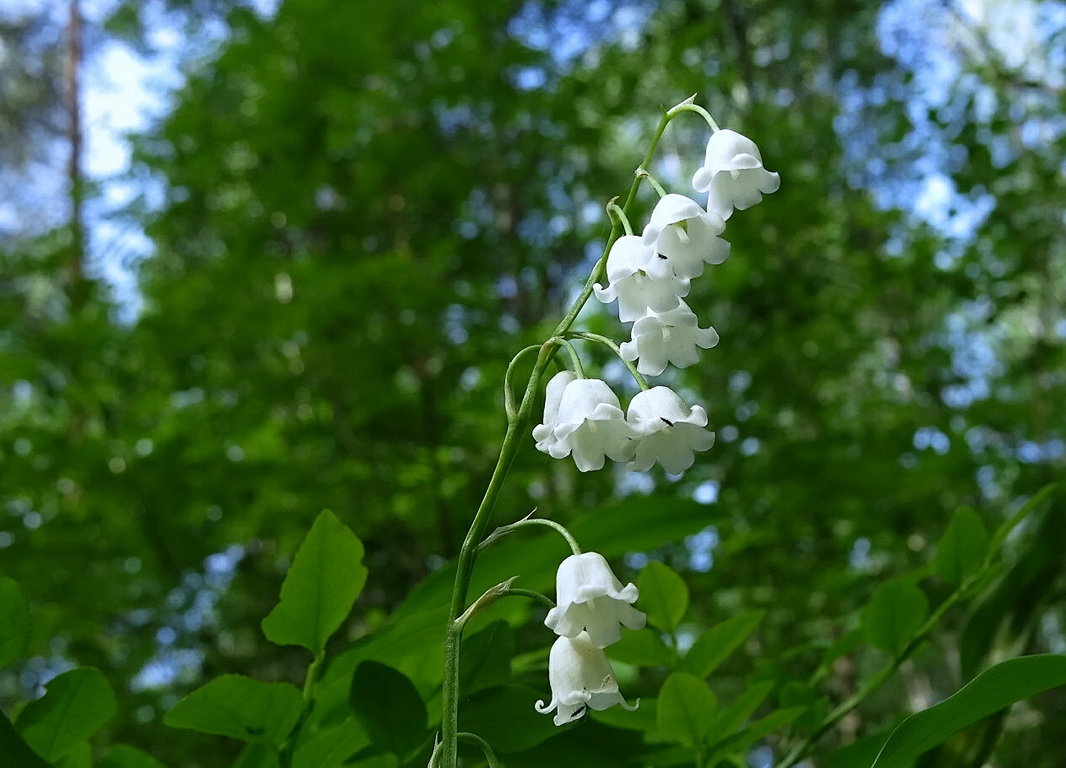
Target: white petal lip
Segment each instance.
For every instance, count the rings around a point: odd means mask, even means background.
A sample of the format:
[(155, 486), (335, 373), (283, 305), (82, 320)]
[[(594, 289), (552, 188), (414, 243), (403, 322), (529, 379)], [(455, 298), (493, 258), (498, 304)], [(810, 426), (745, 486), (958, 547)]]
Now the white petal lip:
[(537, 442), (536, 447), (556, 459), (572, 456), (578, 469), (583, 472), (601, 469), (607, 456), (615, 461), (628, 461), (633, 455), (632, 429), (626, 421), (617, 397), (604, 381), (597, 379), (579, 379), (570, 374), (565, 377), (560, 373), (552, 380), (556, 385), (546, 396), (545, 421), (534, 429), (533, 435)]
[(586, 633), (582, 632), (573, 638), (559, 637), (552, 646), (549, 656), (548, 671), (552, 694), (550, 702), (546, 704), (539, 699), (534, 706), (541, 714), (557, 710), (553, 723), (559, 726), (583, 716), (586, 709), (601, 710), (617, 704), (632, 711), (637, 705), (629, 705), (620, 694), (613, 672), (602, 650), (594, 646)]
[(688, 407), (678, 395), (667, 387), (655, 387), (635, 395), (629, 406), (627, 419), (638, 435), (635, 457), (629, 468), (638, 471), (647, 471), (658, 461), (670, 474), (678, 474), (689, 468), (694, 461), (694, 451), (708, 450), (714, 443), (714, 433), (705, 428), (708, 422), (706, 411), (699, 405)]
[(761, 153), (753, 141), (730, 129), (724, 129), (715, 132), (708, 141), (704, 163), (693, 175), (692, 183), (697, 192), (708, 192), (708, 210), (715, 212), (724, 219), (728, 219), (734, 209), (743, 210), (760, 202), (763, 194), (775, 192), (780, 186), (780, 176), (764, 169)]
[(639, 597), (638, 589), (632, 582), (623, 587), (602, 555), (593, 551), (566, 558), (558, 567), (556, 579), (557, 606), (550, 610), (545, 620), (547, 626), (561, 636), (574, 637), (585, 631), (595, 647), (602, 648), (617, 642), (621, 636), (621, 625), (635, 630), (645, 626), (646, 616), (631, 606)]
[(716, 345), (720, 339), (713, 328), (699, 328), (697, 318), (685, 301), (680, 301), (678, 307), (663, 313), (650, 312), (633, 324), (631, 340), (620, 345), (621, 358), (628, 361), (638, 361), (638, 371), (645, 375), (660, 375), (670, 363), (682, 369), (699, 361), (698, 348), (707, 349)]

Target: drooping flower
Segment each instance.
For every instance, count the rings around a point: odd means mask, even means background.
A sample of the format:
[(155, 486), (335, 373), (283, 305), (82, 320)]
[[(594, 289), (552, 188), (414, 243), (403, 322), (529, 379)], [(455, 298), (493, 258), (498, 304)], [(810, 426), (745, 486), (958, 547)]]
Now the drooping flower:
[(724, 219), (728, 219), (734, 209), (744, 210), (760, 202), (763, 195), (777, 191), (781, 185), (779, 175), (764, 168), (761, 154), (754, 142), (733, 130), (723, 129), (713, 133), (707, 144), (704, 164), (695, 173), (692, 180), (693, 187), (700, 192), (708, 192), (708, 210), (712, 210)]
[(597, 379), (575, 379), (562, 385), (554, 425), (549, 423), (551, 415), (546, 403), (545, 423), (535, 427), (534, 434), (538, 441), (537, 448), (558, 459), (572, 455), (579, 470), (584, 472), (601, 469), (605, 462), (605, 456), (615, 461), (625, 461), (632, 457), (633, 451), (632, 431), (625, 419), (617, 397), (604, 381)]
[(574, 638), (584, 631), (595, 646), (602, 648), (617, 642), (621, 636), (620, 625), (632, 629), (644, 628), (646, 621), (645, 614), (631, 606), (639, 597), (637, 588), (632, 582), (623, 587), (602, 555), (594, 552), (568, 556), (559, 566), (556, 579), (557, 605), (549, 611), (544, 623), (559, 635)]
[(665, 258), (661, 258), (653, 246), (646, 245), (640, 236), (627, 235), (619, 238), (612, 247), (607, 260), (606, 271), (610, 284), (606, 289), (598, 283), (594, 285), (595, 296), (603, 303), (618, 301), (619, 318), (623, 322), (632, 322), (642, 317), (649, 311), (666, 311), (676, 306), (680, 298), (687, 295), (689, 290), (689, 279), (675, 277), (670, 271)]
[(672, 193), (664, 196), (656, 205), (642, 234), (642, 243), (654, 248), (661, 262), (665, 261), (675, 277), (686, 279), (699, 277), (704, 269), (704, 264), (721, 264), (729, 256), (730, 244), (718, 236), (725, 230), (725, 221), (717, 213), (706, 211), (696, 202), (682, 195)]
[(706, 428), (708, 421), (706, 411), (699, 405), (688, 407), (677, 393), (666, 387), (658, 386), (636, 394), (628, 407), (627, 419), (639, 437), (634, 460), (630, 465), (632, 470), (647, 471), (658, 461), (669, 474), (678, 474), (689, 468), (694, 462), (694, 451), (707, 450), (714, 444), (715, 434)]
[(577, 378), (576, 374), (568, 369), (555, 374), (546, 386), (543, 423), (536, 426), (533, 431), (533, 436), (536, 441), (537, 450), (553, 455), (551, 450), (558, 442), (553, 433), (559, 422), (559, 410), (563, 392), (568, 384)]
[(668, 363), (681, 368), (694, 364), (699, 358), (697, 348), (708, 349), (718, 344), (719, 336), (713, 328), (699, 328), (697, 317), (683, 300), (675, 309), (660, 313), (651, 312), (634, 323), (632, 330), (632, 340), (620, 345), (621, 358), (631, 362), (637, 360), (637, 370), (644, 375), (659, 375), (664, 371)]
[(617, 704), (632, 712), (639, 703), (630, 706), (621, 695), (611, 667), (602, 650), (592, 643), (587, 633), (583, 632), (572, 638), (561, 636), (554, 642), (549, 655), (548, 672), (552, 695), (550, 702), (546, 704), (540, 699), (534, 706), (542, 714), (557, 710), (553, 720), (555, 725), (560, 726), (582, 717), (588, 709), (603, 710)]

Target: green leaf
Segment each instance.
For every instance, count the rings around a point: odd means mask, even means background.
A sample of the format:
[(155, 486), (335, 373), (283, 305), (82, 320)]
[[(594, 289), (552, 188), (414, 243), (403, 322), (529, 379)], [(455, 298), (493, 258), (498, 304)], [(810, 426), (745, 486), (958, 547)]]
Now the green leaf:
[(17, 583), (12, 578), (0, 578), (0, 669), (19, 659), (25, 652), (30, 640), (31, 622), (29, 604)]
[(871, 644), (893, 655), (899, 654), (906, 646), (923, 623), (928, 614), (928, 600), (922, 591), (908, 580), (900, 578), (884, 582), (875, 591), (863, 613), (863, 625), (868, 639)]
[(303, 706), (303, 697), (292, 684), (264, 682), (233, 674), (228, 674), (216, 678), (179, 701), (164, 717), (163, 722), (170, 727), (187, 729), (234, 738), (242, 741), (280, 745), (286, 738), (298, 719)]
[(655, 730), (657, 719), (657, 698), (642, 697), (636, 709), (628, 710), (620, 706), (615, 706), (602, 710), (589, 712), (588, 717), (598, 722), (620, 729), (647, 732)]
[(984, 671), (956, 693), (941, 703), (908, 717), (894, 731), (879, 754), (872, 768), (904, 768), (914, 758), (940, 744), (959, 731), (1019, 701), (1055, 687), (1066, 685), (1066, 655), (1050, 655), (1024, 656), (1007, 660)]
[(374, 746), (403, 758), (420, 745), (428, 728), (426, 707), (418, 691), (407, 677), (393, 668), (374, 661), (364, 661), (357, 667), (353, 676), (350, 692), (350, 703), (356, 717)]
[(163, 764), (146, 752), (130, 746), (122, 745), (114, 745), (108, 749), (98, 767), (99, 768), (164, 768)]
[(673, 633), (679, 625), (687, 609), (689, 601), (688, 587), (681, 576), (664, 564), (656, 561), (650, 561), (640, 573), (637, 584), (640, 592), (640, 608), (646, 612), (649, 623), (667, 632)]
[(687, 745), (694, 746), (701, 744), (713, 724), (717, 707), (717, 700), (712, 690), (702, 679), (685, 672), (675, 672), (668, 677), (664, 683), (657, 699), (657, 728), (664, 737)]
[(964, 507), (957, 510), (939, 544), (934, 561), (935, 571), (946, 583), (955, 585), (961, 584), (964, 579), (979, 569), (983, 563), (988, 550), (989, 536), (984, 524), (979, 515), (972, 509)]
[(746, 751), (756, 741), (791, 723), (806, 711), (806, 706), (784, 709), (779, 709), (756, 721), (745, 729), (715, 746), (708, 759), (706, 764), (713, 765), (727, 755)]
[(479, 692), (461, 705), (459, 716), (460, 730), (476, 733), (487, 741), (498, 753), (522, 752), (559, 733), (563, 730), (553, 725), (553, 714), (541, 714), (533, 708), (537, 700), (547, 700), (539, 691), (528, 686), (507, 685)]
[(775, 685), (771, 682), (764, 682), (750, 686), (727, 706), (720, 710), (714, 722), (713, 733), (715, 741), (720, 741), (732, 735), (747, 721), (769, 695)]
[(80, 741), (61, 758), (57, 760), (54, 764), (56, 768), (92, 768), (92, 749), (87, 741)]
[(50, 766), (27, 745), (1, 710), (0, 711), (0, 768), (50, 768)]
[(54, 678), (46, 687), (46, 695), (25, 706), (15, 724), (28, 745), (47, 761), (56, 761), (94, 733), (117, 712), (117, 704), (113, 691), (101, 672), (95, 668), (85, 667), (71, 670)]
[(483, 689), (505, 684), (511, 680), (511, 658), (514, 654), (515, 645), (513, 632), (506, 621), (495, 621), (463, 641), (461, 651), (460, 668), (460, 696), (467, 696)]
[(298, 645), (308, 649), (317, 657), (323, 653), (327, 640), (340, 626), (349, 613), (367, 578), (367, 570), (361, 563), (364, 553), (362, 542), (332, 512), (325, 510), (318, 517), (298, 551), (282, 585), (279, 602), (261, 624), (266, 638), (277, 645)]
[(251, 743), (246, 745), (234, 763), (233, 768), (279, 768), (279, 757), (278, 750), (273, 746), (263, 743)]
[(638, 631), (623, 631), (620, 641), (604, 649), (607, 656), (617, 661), (642, 667), (671, 666), (674, 660), (674, 653), (664, 642), (658, 633), (651, 629), (646, 628)]
[(751, 635), (766, 613), (762, 611), (753, 611), (734, 616), (708, 629), (689, 649), (682, 660), (681, 669), (703, 679), (708, 676)]
[(355, 721), (349, 718), (337, 726), (317, 733), (297, 748), (293, 758), (293, 768), (336, 768), (344, 763), (352, 756), (369, 745), (369, 739)]

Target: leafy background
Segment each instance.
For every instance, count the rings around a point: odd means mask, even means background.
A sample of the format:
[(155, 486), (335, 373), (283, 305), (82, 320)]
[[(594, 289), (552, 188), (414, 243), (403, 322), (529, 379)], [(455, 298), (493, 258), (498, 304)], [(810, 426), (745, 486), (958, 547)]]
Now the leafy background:
[[(241, 746), (165, 726), (162, 715), (188, 692), (223, 672), (300, 684), (307, 652), (270, 645), (259, 630), (297, 548), (321, 509), (329, 508), (362, 539), (369, 576), (353, 612), (328, 647), (342, 659), (398, 615), (441, 604), (444, 563), (454, 555), (490, 472), (502, 433), (502, 372), (511, 355), (549, 330), (605, 238), (604, 202), (625, 188), (658, 117), (656, 108), (695, 93), (722, 123), (756, 139), (782, 190), (728, 224), (734, 255), (694, 286), (690, 304), (723, 341), (673, 382), (706, 405), (719, 442), (681, 479), (607, 471), (587, 476), (525, 448), (499, 505), (501, 523), (533, 508), (560, 521), (587, 520), (587, 547), (608, 549), (626, 580), (654, 560), (682, 572), (691, 600), (676, 637), (686, 647), (710, 625), (761, 610), (759, 627), (711, 677), (723, 702), (768, 681), (777, 706), (845, 699), (883, 658), (879, 649), (850, 650), (833, 663), (813, 691), (788, 683), (810, 679), (828, 643), (849, 635), (880, 582), (909, 572), (938, 603), (951, 582), (926, 567), (956, 508), (967, 505), (989, 530), (1060, 473), (1066, 460), (1063, 178), (1066, 7), (1060, 2), (620, 2), (283, 2), (275, 9), (224, 0), (170, 0), (114, 5), (85, 26), (86, 61), (108, 41), (149, 55), (159, 25), (180, 38), (179, 82), (155, 124), (131, 137), (133, 201), (108, 206), (106, 178), (48, 185), (73, 139), (64, 112), (65, 18), (10, 8), (0, 10), (0, 183), (5, 214), (0, 221), (0, 574), (18, 581), (35, 617), (26, 655), (0, 674), (0, 706), (15, 713), (57, 674), (76, 665), (98, 669), (117, 692), (117, 712), (91, 744), (132, 743), (173, 766), (229, 766)], [(976, 602), (949, 612), (942, 628), (864, 708), (835, 727), (827, 742), (845, 746), (941, 699), (1005, 653), (1066, 651), (1061, 503), (1054, 499), (1007, 540), (1006, 569)], [(1066, 736), (1063, 692), (1043, 694), (1009, 714), (992, 765), (1056, 768)], [(680, 192), (699, 160), (706, 129), (695, 119), (672, 126), (654, 171)], [(130, 264), (137, 288), (119, 290), (104, 277), (112, 261), (95, 220), (133, 228), (147, 236), (151, 254)], [(545, 632), (525, 609), (508, 608), (518, 671), (544, 697)], [(620, 672), (627, 695), (654, 696), (666, 673), (633, 667)], [(558, 543), (544, 541), (524, 575), (547, 589)], [(603, 310), (587, 312), (586, 327), (621, 338), (618, 322)], [(427, 695), (435, 670), (394, 661)], [(779, 741), (753, 744), (752, 765), (767, 765)], [(64, 213), (75, 201), (98, 213), (87, 227)], [(605, 358), (605, 375), (628, 386)]]

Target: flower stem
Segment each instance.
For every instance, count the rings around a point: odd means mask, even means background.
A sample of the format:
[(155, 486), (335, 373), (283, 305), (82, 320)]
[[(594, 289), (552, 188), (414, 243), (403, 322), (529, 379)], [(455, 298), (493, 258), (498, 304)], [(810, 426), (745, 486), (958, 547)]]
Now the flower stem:
[(585, 375), (581, 360), (572, 344), (564, 338), (558, 338), (553, 341), (563, 346), (566, 350), (569, 356), (575, 372), (578, 378), (584, 379)]
[(668, 194), (664, 187), (662, 186), (646, 168), (642, 167), (636, 170), (636, 175), (647, 179), (649, 183), (655, 190), (661, 199)]
[(701, 116), (706, 121), (714, 133), (720, 130), (719, 126), (710, 114), (703, 108), (693, 103), (682, 103), (668, 111), (666, 114), (672, 117), (683, 111), (688, 111), (693, 112)]
[(628, 218), (622, 208), (618, 206), (614, 198), (607, 204), (606, 209), (609, 215), (613, 217), (622, 224), (624, 231), (627, 236), (632, 236), (634, 233)]
[[(512, 419), (508, 413), (508, 423), (498, 459), (482, 500), (460, 549), (446, 628), (444, 648), (444, 671), (442, 685), (442, 738), (440, 756), (441, 768), (457, 768), (459, 680), (459, 655), (462, 638), (462, 626), (456, 624), (456, 619), (463, 614), (477, 552), (505, 480), (520, 447), (544, 371), (556, 351), (556, 344), (544, 344), (540, 348), (520, 404)], [(623, 230), (618, 223), (614, 221), (602, 253), (592, 270), (581, 291), (549, 337), (561, 337), (568, 332), (593, 291), (593, 286), (602, 279), (609, 251)], [(654, 133), (640, 167), (648, 165), (669, 122), (677, 113), (676, 109), (664, 112)], [(628, 214), (640, 186), (641, 176), (635, 176), (622, 206), (622, 212)]]
[(627, 360), (622, 356), (620, 348), (613, 340), (598, 334), (587, 332), (575, 332), (571, 331), (567, 335), (574, 338), (578, 338), (599, 343), (611, 349), (628, 370), (642, 391), (647, 391), (649, 386), (645, 378), (637, 369), (631, 361)]
[(563, 526), (557, 522), (546, 518), (539, 518), (527, 517), (513, 523), (501, 526), (491, 533), (479, 546), (479, 551), (483, 550), (492, 543), (506, 535), (522, 527), (533, 525), (542, 525), (553, 528), (565, 538), (574, 555), (581, 555), (581, 549), (573, 535)]

